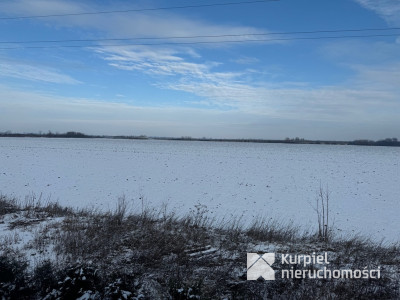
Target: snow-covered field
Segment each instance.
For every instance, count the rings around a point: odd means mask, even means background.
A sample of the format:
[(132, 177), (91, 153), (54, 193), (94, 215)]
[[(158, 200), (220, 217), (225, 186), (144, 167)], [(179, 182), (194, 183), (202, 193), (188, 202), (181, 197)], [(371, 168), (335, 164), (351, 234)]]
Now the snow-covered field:
[(5, 138), (0, 138), (0, 193), (24, 199), (28, 195), (33, 194), (57, 201), (64, 205), (82, 207), (114, 208), (118, 198), (123, 195), (137, 207), (143, 204), (154, 207), (168, 202), (168, 209), (183, 213), (193, 210), (200, 204), (210, 215), (218, 217), (242, 216), (244, 222), (258, 216), (266, 216), (287, 221), (292, 220), (297, 224), (307, 227), (316, 225), (315, 198), (321, 184), (330, 190), (330, 218), (334, 220), (336, 230), (347, 233), (360, 232), (365, 235), (372, 235), (376, 240), (400, 241), (400, 148), (383, 147), (269, 144), (180, 141), (85, 139)]

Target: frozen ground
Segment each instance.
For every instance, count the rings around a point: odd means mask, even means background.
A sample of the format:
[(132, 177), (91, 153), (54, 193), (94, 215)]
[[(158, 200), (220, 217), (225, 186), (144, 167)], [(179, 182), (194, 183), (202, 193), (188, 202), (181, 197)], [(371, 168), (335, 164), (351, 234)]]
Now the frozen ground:
[(218, 218), (243, 215), (243, 221), (262, 215), (287, 221), (293, 220), (297, 224), (307, 227), (315, 225), (316, 215), (313, 209), (316, 193), (320, 185), (328, 186), (331, 196), (330, 207), (336, 230), (348, 233), (360, 232), (380, 240), (400, 241), (400, 198), (400, 148), (346, 146), (231, 143), (139, 140), (76, 139), (0, 138), (0, 193), (21, 198), (33, 193), (68, 206), (114, 208), (117, 198), (123, 195), (140, 209), (142, 202), (146, 205), (155, 207), (168, 202), (168, 208), (181, 212), (188, 212), (200, 204), (207, 208), (210, 215)]

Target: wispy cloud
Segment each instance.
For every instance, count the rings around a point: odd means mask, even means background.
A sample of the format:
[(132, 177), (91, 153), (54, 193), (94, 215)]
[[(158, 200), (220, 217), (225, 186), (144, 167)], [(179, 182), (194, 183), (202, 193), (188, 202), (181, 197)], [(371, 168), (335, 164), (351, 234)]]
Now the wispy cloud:
[(33, 1), (25, 0), (16, 0), (14, 1), (2, 1), (0, 4), (0, 8), (2, 13), (10, 16), (39, 16), (53, 14), (57, 14), (78, 13), (83, 12), (86, 7), (84, 5), (76, 3), (70, 1), (50, 0), (37, 0)]
[[(332, 121), (339, 120), (346, 122), (359, 121), (367, 121), (372, 118), (377, 117), (370, 112), (388, 109), (392, 111), (400, 111), (400, 105), (397, 101), (396, 94), (392, 92), (381, 90), (365, 89), (365, 84), (363, 90), (353, 88), (339, 87), (325, 87), (310, 89), (290, 89), (280, 88), (270, 89), (241, 84), (231, 84), (227, 83), (218, 85), (210, 83), (197, 84), (194, 82), (188, 82), (169, 86), (169, 88), (190, 92), (208, 99), (210, 105), (214, 105), (229, 106), (239, 111), (259, 115), (296, 120)], [(390, 117), (388, 113), (386, 117)]]
[[(366, 91), (384, 91), (394, 96), (400, 94), (400, 59), (398, 53), (400, 53), (400, 44), (380, 41), (369, 42), (367, 41), (343, 41), (325, 44), (320, 50), (321, 55), (333, 61), (345, 69), (354, 73), (342, 82), (341, 86)], [(369, 52), (364, 50), (369, 48)]]
[[(82, 29), (93, 29), (98, 30), (101, 35), (105, 34), (110, 37), (118, 38), (139, 37), (152, 37), (156, 38), (177, 37), (176, 39), (169, 39), (168, 42), (189, 42), (198, 41), (200, 38), (192, 38), (183, 40), (179, 37), (191, 37), (214, 35), (222, 35), (216, 39), (219, 41), (239, 40), (244, 41), (248, 40), (261, 39), (266, 37), (247, 35), (249, 36), (232, 37), (228, 35), (245, 35), (251, 33), (257, 34), (266, 32), (266, 30), (248, 26), (238, 26), (217, 24), (200, 19), (190, 19), (184, 16), (170, 12), (164, 11), (158, 14), (146, 12), (135, 12), (132, 18), (132, 13), (122, 14), (117, 14), (73, 16), (69, 16), (61, 18), (46, 18), (47, 24), (54, 24), (61, 27), (78, 27)], [(12, 16), (17, 15), (38, 15), (75, 13), (99, 11), (106, 10), (100, 4), (88, 6), (81, 2), (57, 0), (41, 0), (37, 1), (25, 0), (18, 0), (5, 3), (0, 3), (0, 11), (4, 14)], [(115, 2), (113, 6), (115, 10), (122, 9), (126, 9), (127, 5), (121, 2)], [(203, 37), (200, 41), (215, 41), (215, 38), (208, 37)], [(136, 3), (129, 3), (129, 9), (135, 8)], [(283, 43), (276, 40), (274, 43)]]
[(394, 92), (400, 93), (400, 61), (394, 63), (388, 64), (381, 64), (376, 66), (354, 65), (350, 66), (357, 72), (357, 76), (352, 80), (355, 85), (364, 87), (367, 86), (371, 89), (382, 91), (385, 91), (389, 93)]
[(181, 56), (186, 55), (190, 51), (167, 48), (156, 48), (135, 46), (125, 47), (107, 47), (97, 48), (95, 52), (102, 54), (104, 59), (112, 66), (124, 70), (139, 70), (148, 74), (169, 75), (196, 75), (200, 76), (206, 72), (211, 66), (204, 64), (194, 63), (186, 61)]
[(400, 1), (396, 0), (354, 0), (359, 4), (368, 9), (373, 11), (383, 18), (387, 22), (392, 25), (400, 25)]
[[(246, 75), (254, 75), (250, 70), (248, 74), (241, 72), (224, 72), (214, 70), (221, 64), (213, 61), (201, 63), (192, 61), (185, 57), (187, 53), (185, 49), (157, 49), (146, 47), (104, 47), (96, 49), (111, 66), (121, 69), (132, 71), (138, 71), (153, 75), (160, 80), (154, 84), (164, 89), (179, 90), (195, 94), (209, 99), (213, 99), (214, 104), (223, 105), (232, 105), (227, 103), (228, 99), (236, 102), (236, 99), (241, 97), (250, 88), (244, 83)], [(170, 81), (168, 77), (174, 77)]]
[(59, 71), (43, 67), (32, 65), (14, 62), (0, 62), (0, 76), (10, 77), (27, 80), (35, 81), (39, 81), (51, 83), (68, 84), (77, 84), (82, 83), (68, 75), (59, 72)]
[(395, 102), (398, 91), (398, 74), (396, 66), (383, 68), (380, 64), (374, 68), (361, 64), (349, 66), (356, 74), (351, 81), (344, 81), (342, 85), (336, 86), (314, 87), (303, 85), (272, 84), (268, 82), (259, 82), (256, 78), (258, 73), (244, 70), (240, 72), (217, 71), (221, 65), (215, 62), (199, 63), (193, 60), (182, 51), (167, 49), (158, 49), (142, 47), (104, 47), (96, 50), (110, 65), (114, 67), (135, 72), (143, 72), (154, 76), (156, 86), (160, 88), (186, 92), (198, 96), (203, 99), (197, 103), (210, 107), (217, 107), (252, 114), (283, 118), (310, 120), (334, 120), (350, 121), (354, 119), (366, 121), (371, 117), (371, 111), (378, 111), (384, 108), (400, 111), (400, 104)]

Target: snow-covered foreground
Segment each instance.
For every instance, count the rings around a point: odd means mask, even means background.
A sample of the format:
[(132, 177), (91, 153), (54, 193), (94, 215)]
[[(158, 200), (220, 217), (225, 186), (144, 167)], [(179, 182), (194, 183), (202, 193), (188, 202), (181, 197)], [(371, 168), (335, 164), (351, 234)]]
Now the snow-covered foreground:
[(32, 193), (45, 199), (49, 197), (63, 205), (78, 207), (97, 207), (105, 209), (114, 208), (118, 198), (123, 195), (138, 208), (143, 204), (156, 208), (163, 203), (168, 203), (168, 209), (184, 213), (195, 209), (200, 204), (207, 208), (209, 214), (218, 218), (243, 215), (242, 219), (245, 223), (260, 215), (294, 222), (305, 227), (315, 226), (317, 218), (314, 209), (316, 194), (321, 184), (330, 190), (330, 217), (338, 231), (371, 235), (378, 240), (384, 238), (389, 241), (400, 241), (400, 198), (400, 148), (388, 147), (333, 146), (325, 145), (303, 145), (175, 141), (87, 139), (0, 138), (0, 192), (21, 199)]

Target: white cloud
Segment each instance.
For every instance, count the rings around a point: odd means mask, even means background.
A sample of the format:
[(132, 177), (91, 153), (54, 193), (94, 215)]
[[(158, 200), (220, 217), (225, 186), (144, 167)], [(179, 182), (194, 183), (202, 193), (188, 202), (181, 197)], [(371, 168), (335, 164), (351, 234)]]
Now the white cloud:
[(0, 9), (4, 15), (5, 14), (12, 16), (18, 15), (21, 16), (39, 16), (53, 14), (79, 13), (84, 11), (85, 7), (76, 3), (66, 1), (52, 0), (16, 0), (14, 1), (2, 1), (0, 4)]
[(378, 91), (390, 93), (394, 96), (400, 94), (400, 59), (398, 54), (400, 53), (400, 45), (396, 43), (392, 43), (380, 41), (375, 41), (371, 42), (365, 41), (344, 41), (340, 42), (329, 43), (320, 49), (320, 53), (337, 64), (346, 69), (352, 71), (353, 74), (343, 81), (341, 85), (349, 88), (370, 91)]
[(354, 0), (364, 7), (375, 12), (387, 22), (392, 25), (400, 25), (400, 1), (396, 0)]
[(69, 76), (70, 75), (63, 74), (55, 70), (43, 67), (26, 64), (15, 62), (0, 61), (0, 76), (10, 77), (27, 80), (47, 82), (51, 83), (70, 84), (77, 84), (81, 82), (79, 81)]
[[(140, 134), (164, 136), (178, 136), (189, 135), (199, 137), (226, 137), (283, 138), (287, 136), (299, 136), (307, 138), (346, 139), (355, 139), (361, 136), (375, 139), (396, 135), (400, 122), (398, 118), (399, 104), (393, 108), (392, 113), (379, 114), (379, 105), (373, 98), (383, 96), (379, 94), (372, 95), (365, 100), (366, 93), (352, 90), (346, 90), (288, 91), (282, 90), (273, 92), (270, 96), (276, 97), (275, 101), (282, 102), (282, 108), (267, 115), (235, 110), (223, 111), (216, 109), (206, 109), (174, 107), (142, 107), (119, 103), (102, 102), (91, 99), (62, 97), (55, 95), (30, 91), (19, 91), (0, 85), (0, 131), (7, 130), (22, 132), (54, 131), (65, 132), (70, 130), (81, 131), (91, 134)], [(345, 104), (356, 99), (353, 110), (348, 111)], [(373, 109), (373, 113), (369, 114), (357, 104), (364, 102), (366, 108)], [(334, 96), (342, 101), (332, 101)], [(291, 103), (286, 101), (294, 96)]]
[(397, 92), (397, 94), (400, 94), (400, 61), (395, 63), (387, 64), (386, 65), (382, 64), (376, 66), (354, 65), (350, 66), (357, 71), (357, 76), (352, 80), (355, 84), (363, 86), (367, 86), (371, 89), (382, 91), (391, 92)]
[[(225, 37), (218, 37), (217, 41), (266, 39), (262, 36), (255, 36), (229, 37), (229, 35), (237, 35), (253, 33), (264, 33), (267, 31), (247, 26), (235, 26), (215, 24), (210, 22), (199, 19), (190, 19), (180, 15), (165, 11), (159, 13), (143, 12), (108, 14), (89, 15), (75, 16), (68, 16), (60, 18), (33, 19), (39, 22), (44, 21), (48, 24), (52, 24), (64, 27), (77, 27), (81, 29), (94, 29), (99, 31), (102, 35), (106, 34), (110, 37), (117, 38), (142, 37), (153, 37), (157, 38), (220, 35), (225, 35)], [(97, 2), (85, 3), (73, 1), (53, 0), (41, 0), (37, 1), (25, 0), (18, 0), (4, 3), (0, 3), (0, 10), (4, 14), (12, 16), (19, 15), (37, 15), (58, 14), (79, 13), (109, 10), (109, 8), (103, 7)], [(138, 6), (134, 3), (113, 2), (113, 10), (133, 9)], [(171, 42), (215, 41), (217, 38), (206, 37), (201, 38), (189, 39), (176, 38), (167, 40)], [(282, 43), (278, 41), (274, 43)]]
[(366, 88), (362, 89), (340, 87), (326, 87), (310, 89), (288, 89), (280, 88), (270, 89), (240, 84), (231, 84), (227, 83), (218, 85), (212, 84), (198, 84), (194, 82), (171, 85), (169, 88), (180, 90), (192, 93), (206, 98), (211, 104), (232, 107), (239, 111), (258, 115), (262, 115), (295, 120), (334, 121), (342, 121), (347, 122), (358, 121), (367, 122), (376, 116), (370, 112), (386, 111), (387, 115), (382, 120), (392, 114), (395, 115), (400, 111), (400, 103), (397, 102), (396, 93), (393, 93), (381, 90), (375, 90)]
[(140, 134), (174, 136), (195, 134), (193, 128), (200, 134), (202, 128), (217, 126), (222, 123), (229, 124), (231, 116), (236, 116), (235, 112), (224, 113), (216, 110), (204, 109), (196, 109), (177, 107), (141, 107), (118, 102), (105, 102), (92, 99), (62, 97), (46, 93), (16, 90), (0, 85), (0, 109), (2, 116), (0, 120), (0, 130), (10, 130), (23, 132), (42, 131), (50, 130), (64, 132), (68, 130), (75, 130), (98, 134)]
[(345, 82), (340, 86), (331, 86), (312, 88), (306, 85), (273, 84), (256, 81), (257, 74), (251, 71), (235, 72), (220, 72), (215, 70), (220, 66), (216, 62), (200, 63), (191, 61), (176, 49), (158, 49), (142, 47), (105, 47), (96, 49), (111, 66), (131, 71), (138, 71), (153, 75), (157, 86), (161, 88), (185, 92), (199, 96), (204, 100), (196, 102), (206, 106), (223, 108), (251, 114), (300, 120), (334, 120), (351, 121), (353, 119), (364, 122), (375, 116), (371, 116), (371, 111), (381, 111), (385, 109), (392, 111), (400, 111), (400, 104), (394, 102), (398, 94), (399, 78), (397, 65), (389, 68), (378, 67), (370, 68), (362, 64), (349, 66), (358, 74), (351, 81)]
[(139, 70), (145, 73), (163, 75), (196, 75), (200, 76), (211, 67), (204, 64), (193, 63), (185, 61), (179, 54), (186, 54), (173, 49), (163, 48), (157, 48), (134, 46), (130, 47), (105, 47), (95, 49), (98, 53), (102, 54), (104, 59), (109, 62), (110, 65), (123, 70)]

